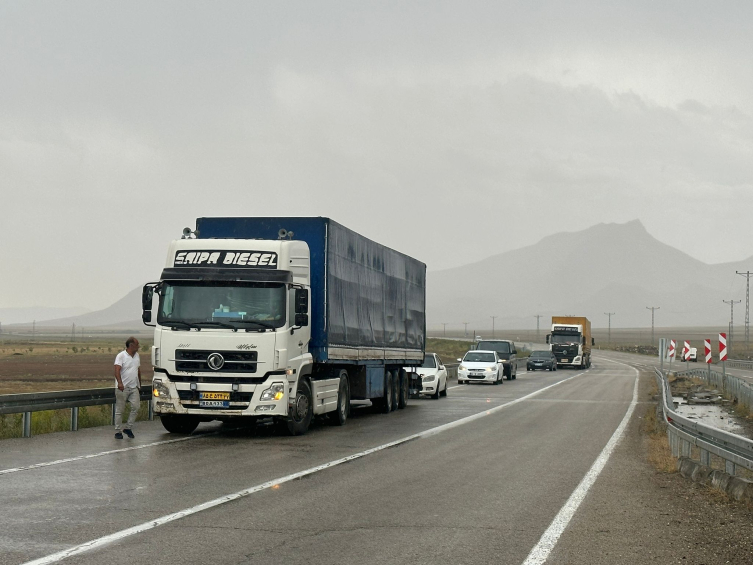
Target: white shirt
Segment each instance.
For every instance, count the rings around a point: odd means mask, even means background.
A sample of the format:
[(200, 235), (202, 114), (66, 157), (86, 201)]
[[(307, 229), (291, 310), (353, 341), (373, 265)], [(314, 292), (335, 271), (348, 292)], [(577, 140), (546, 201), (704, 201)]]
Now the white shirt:
[[(140, 358), (138, 352), (134, 353), (132, 358), (125, 349), (116, 356), (114, 365), (119, 365), (121, 368), (121, 380), (124, 387), (137, 388), (139, 385), (138, 373), (140, 365)], [(115, 386), (117, 387), (117, 378)]]

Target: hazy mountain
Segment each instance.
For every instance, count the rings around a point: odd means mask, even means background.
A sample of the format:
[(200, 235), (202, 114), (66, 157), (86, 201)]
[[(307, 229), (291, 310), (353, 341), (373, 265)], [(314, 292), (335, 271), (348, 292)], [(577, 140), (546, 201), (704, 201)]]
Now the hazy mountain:
[(82, 315), (43, 320), (37, 320), (37, 325), (47, 327), (70, 326), (74, 323), (79, 327), (117, 326), (138, 327), (142, 326), (141, 317), (141, 298), (142, 288), (138, 287), (106, 309), (87, 313)]
[[(579, 232), (557, 234), (546, 237), (536, 244), (490, 257), (482, 261), (457, 268), (427, 273), (427, 308), (429, 324), (451, 323), (457, 326), (467, 321), (471, 329), (491, 328), (491, 315), (498, 316), (494, 326), (501, 328), (535, 328), (535, 314), (543, 314), (542, 327), (547, 327), (551, 315), (587, 315), (596, 326), (607, 326), (606, 312), (615, 312), (612, 321), (613, 327), (646, 327), (651, 325), (651, 313), (646, 306), (661, 307), (655, 313), (657, 326), (718, 325), (725, 327), (729, 319), (729, 307), (722, 303), (722, 299), (744, 299), (744, 279), (735, 275), (735, 271), (753, 268), (753, 259), (737, 263), (709, 265), (653, 238), (637, 220), (623, 224), (600, 224)], [(744, 302), (736, 307), (737, 321), (744, 321)]]
[(36, 320), (37, 321), (63, 317), (77, 316), (91, 311), (82, 307), (63, 308), (43, 307), (29, 307), (27, 308), (0, 308), (0, 323), (5, 324), (31, 323)]

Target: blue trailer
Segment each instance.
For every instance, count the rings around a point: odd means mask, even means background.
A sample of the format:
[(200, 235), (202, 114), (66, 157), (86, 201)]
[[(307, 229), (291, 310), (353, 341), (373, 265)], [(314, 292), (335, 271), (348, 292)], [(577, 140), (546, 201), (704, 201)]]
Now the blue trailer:
[[(155, 388), (154, 407), (170, 431), (194, 430), (199, 421), (245, 417), (273, 417), (285, 423), (291, 433), (304, 433), (314, 415), (327, 413), (338, 425), (346, 422), (352, 400), (369, 400), (384, 413), (405, 406), (411, 393), (417, 393), (421, 386), (416, 374), (404, 368), (422, 365), (425, 345), (425, 295), (426, 267), (422, 262), (370, 240), (328, 218), (275, 217), (271, 218), (234, 217), (230, 218), (198, 218), (195, 231), (187, 230), (188, 237), (172, 242), (160, 281), (144, 287), (145, 321), (151, 321), (152, 295), (160, 296), (155, 331), (155, 379), (163, 394)], [(216, 370), (220, 357), (225, 362)]]

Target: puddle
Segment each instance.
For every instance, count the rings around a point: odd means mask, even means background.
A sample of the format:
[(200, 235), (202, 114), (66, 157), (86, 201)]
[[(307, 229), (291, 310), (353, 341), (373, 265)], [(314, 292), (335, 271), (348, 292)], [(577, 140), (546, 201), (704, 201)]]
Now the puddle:
[(737, 419), (726, 411), (725, 407), (711, 404), (701, 404), (689, 405), (683, 397), (674, 396), (673, 400), (677, 406), (676, 411), (680, 415), (692, 420), (700, 422), (706, 425), (739, 435), (746, 436), (745, 427), (739, 423)]

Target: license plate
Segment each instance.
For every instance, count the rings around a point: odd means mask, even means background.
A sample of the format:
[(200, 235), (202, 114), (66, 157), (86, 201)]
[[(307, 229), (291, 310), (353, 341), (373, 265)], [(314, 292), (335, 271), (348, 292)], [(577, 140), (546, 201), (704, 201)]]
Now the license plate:
[(200, 392), (199, 395), (200, 400), (230, 400), (230, 392)]
[(561, 359), (561, 362), (566, 363), (570, 361), (567, 359), (563, 359), (565, 358)]
[(220, 407), (229, 408), (229, 401), (223, 401), (213, 400), (203, 401), (198, 402), (200, 407)]

